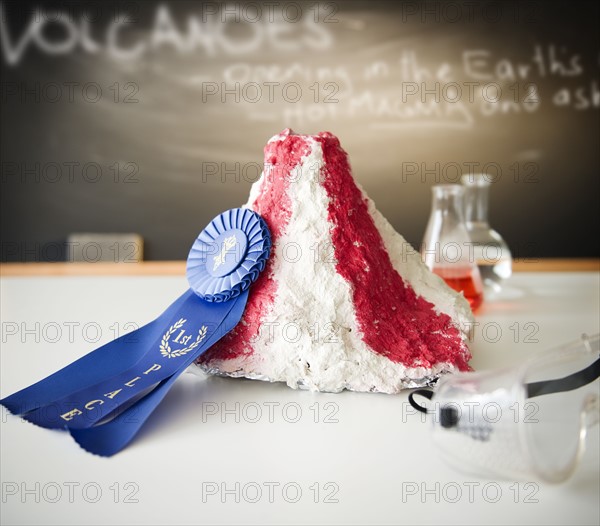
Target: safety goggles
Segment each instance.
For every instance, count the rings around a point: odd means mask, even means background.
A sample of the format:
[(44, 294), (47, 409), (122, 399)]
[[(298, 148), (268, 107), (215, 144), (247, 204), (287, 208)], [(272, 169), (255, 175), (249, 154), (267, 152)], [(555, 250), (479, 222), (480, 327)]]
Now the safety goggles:
[[(434, 390), (420, 389), (409, 394), (409, 401), (415, 409), (433, 415), (433, 439), (448, 462), (461, 470), (489, 477), (498, 476), (513, 479), (536, 479), (556, 483), (566, 480), (575, 470), (584, 452), (586, 433), (594, 425), (598, 423), (600, 414), (599, 389), (597, 379), (600, 375), (600, 334), (589, 337), (583, 334), (582, 339), (533, 357), (518, 367), (504, 370), (463, 373), (441, 377)], [(428, 409), (418, 404), (413, 397), (418, 394), (430, 400), (433, 407)]]

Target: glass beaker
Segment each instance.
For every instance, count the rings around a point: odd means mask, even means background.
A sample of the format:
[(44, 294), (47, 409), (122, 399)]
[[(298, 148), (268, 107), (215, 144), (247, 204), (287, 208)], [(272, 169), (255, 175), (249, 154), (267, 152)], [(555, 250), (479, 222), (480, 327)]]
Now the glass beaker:
[(512, 275), (512, 255), (507, 245), (499, 233), (492, 229), (488, 222), (488, 207), (490, 182), (491, 176), (484, 174), (464, 174), (460, 180), (465, 188), (465, 216), (466, 226), (473, 245), (474, 255), (485, 287), (492, 291), (497, 292), (501, 291), (501, 282)]
[(463, 203), (464, 187), (454, 184), (447, 185), (436, 185), (432, 187), (433, 196), (431, 213), (421, 248), (421, 256), (427, 267), (442, 278), (449, 286), (458, 292), (462, 292), (474, 311), (480, 306), (483, 300), (483, 288), (480, 274), (474, 258), (472, 243), (463, 218)]

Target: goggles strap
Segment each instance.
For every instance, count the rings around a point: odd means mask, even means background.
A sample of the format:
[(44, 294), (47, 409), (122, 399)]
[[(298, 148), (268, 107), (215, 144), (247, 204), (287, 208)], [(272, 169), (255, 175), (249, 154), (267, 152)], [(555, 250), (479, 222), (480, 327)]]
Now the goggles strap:
[(408, 398), (410, 403), (412, 407), (418, 411), (426, 414), (429, 412), (426, 407), (419, 405), (414, 399), (415, 394), (421, 395), (429, 400), (431, 400), (433, 396), (433, 391), (429, 389), (418, 389), (411, 392)]
[(527, 394), (528, 398), (544, 395), (574, 390), (584, 386), (596, 380), (600, 375), (600, 359), (589, 366), (582, 370), (565, 377), (552, 380), (543, 381), (526, 384)]

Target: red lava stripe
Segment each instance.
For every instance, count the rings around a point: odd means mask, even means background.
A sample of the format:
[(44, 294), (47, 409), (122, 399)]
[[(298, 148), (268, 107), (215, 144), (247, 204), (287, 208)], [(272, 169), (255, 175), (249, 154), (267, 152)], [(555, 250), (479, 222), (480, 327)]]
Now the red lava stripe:
[(266, 221), (271, 233), (273, 247), (266, 267), (250, 290), (248, 302), (242, 320), (236, 328), (200, 357), (199, 362), (206, 363), (214, 359), (221, 360), (233, 359), (242, 355), (252, 354), (253, 350), (251, 342), (260, 338), (260, 326), (265, 315), (272, 307), (277, 290), (277, 284), (273, 277), (273, 269), (276, 247), (290, 220), (292, 211), (292, 200), (289, 194), (290, 180), (290, 173), (309, 152), (310, 147), (305, 138), (293, 134), (290, 128), (281, 133), (285, 139), (272, 141), (265, 146), (265, 175), (259, 194), (252, 207)]
[(356, 317), (365, 342), (371, 349), (395, 362), (411, 367), (418, 366), (430, 367), (439, 362), (453, 363), (461, 370), (469, 370), (470, 353), (462, 340), (460, 332), (447, 314), (436, 314), (433, 304), (418, 296), (394, 269), (379, 232), (368, 210), (367, 202), (353, 180), (346, 153), (341, 147), (338, 139), (327, 131), (319, 134), (316, 140), (321, 143), (325, 162), (322, 168), (322, 181), (330, 200), (328, 215), (332, 230), (332, 238), (337, 262), (336, 269), (351, 285)]

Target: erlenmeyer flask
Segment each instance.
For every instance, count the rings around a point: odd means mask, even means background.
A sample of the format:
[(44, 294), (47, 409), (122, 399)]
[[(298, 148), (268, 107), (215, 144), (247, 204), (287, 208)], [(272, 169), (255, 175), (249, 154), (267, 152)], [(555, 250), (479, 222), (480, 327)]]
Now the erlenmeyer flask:
[(479, 271), (475, 262), (472, 244), (463, 217), (463, 202), (464, 188), (459, 185), (436, 185), (432, 187), (433, 196), (431, 213), (421, 249), (422, 258), (428, 268), (441, 277), (452, 288), (458, 292), (462, 292), (470, 304), (472, 310), (478, 309), (483, 300), (483, 288)]
[(490, 185), (489, 176), (485, 174), (464, 174), (460, 180), (465, 188), (465, 216), (466, 226), (473, 245), (474, 255), (485, 287), (495, 292), (499, 292), (501, 288), (501, 282), (512, 275), (512, 258), (510, 250), (500, 234), (490, 227), (488, 221), (488, 211), (489, 189)]

